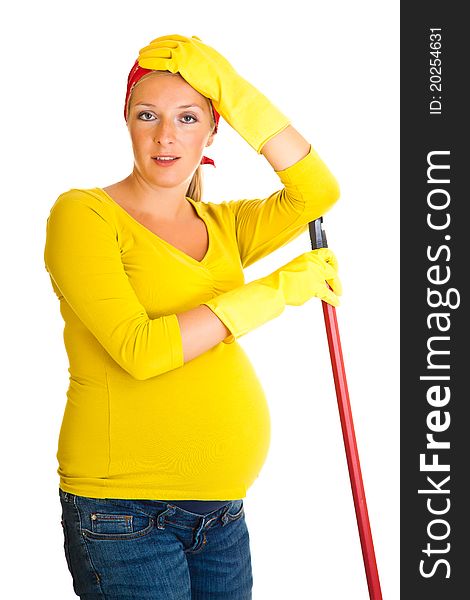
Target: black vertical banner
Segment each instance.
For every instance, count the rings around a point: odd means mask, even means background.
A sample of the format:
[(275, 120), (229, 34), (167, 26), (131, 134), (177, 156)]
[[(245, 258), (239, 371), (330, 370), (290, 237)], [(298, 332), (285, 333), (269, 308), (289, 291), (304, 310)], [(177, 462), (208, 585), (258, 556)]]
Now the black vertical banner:
[(470, 155), (467, 142), (469, 105), (465, 91), (468, 78), (469, 39), (468, 24), (457, 2), (401, 2), (401, 89), (401, 233), (401, 333), (401, 500), (400, 505), (401, 527), (401, 599), (454, 600), (470, 597), (470, 490), (470, 400), (469, 319), (468, 308), (469, 284), (470, 199), (467, 180), (470, 174)]

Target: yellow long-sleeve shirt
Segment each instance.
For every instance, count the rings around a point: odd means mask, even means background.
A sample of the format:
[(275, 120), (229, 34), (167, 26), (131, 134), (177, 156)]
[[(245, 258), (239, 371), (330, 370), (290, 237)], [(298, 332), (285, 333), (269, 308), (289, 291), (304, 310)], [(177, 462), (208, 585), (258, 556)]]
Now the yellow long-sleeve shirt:
[(64, 491), (96, 498), (226, 500), (241, 499), (257, 477), (266, 458), (270, 441), (270, 418), (264, 391), (247, 355), (233, 336), (184, 364), (180, 330), (176, 314), (195, 307), (215, 296), (244, 284), (244, 268), (297, 237), (306, 230), (309, 222), (325, 213), (340, 196), (336, 180), (312, 147), (308, 155), (287, 169), (276, 171), (284, 187), (265, 199), (225, 201), (220, 203), (196, 202), (187, 197), (208, 229), (209, 244), (206, 256), (199, 262), (159, 237), (136, 220), (100, 188), (72, 189), (58, 196), (47, 219), (44, 258), (54, 291), (59, 298), (64, 325), (64, 342), (69, 361), (69, 384), (58, 446), (60, 486)]

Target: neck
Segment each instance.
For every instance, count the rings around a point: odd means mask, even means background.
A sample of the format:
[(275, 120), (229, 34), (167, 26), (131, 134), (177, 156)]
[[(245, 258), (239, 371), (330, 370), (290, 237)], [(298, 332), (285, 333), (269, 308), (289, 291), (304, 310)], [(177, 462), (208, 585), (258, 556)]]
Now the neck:
[(165, 221), (172, 221), (177, 220), (184, 216), (188, 211), (188, 202), (186, 199), (186, 192), (190, 183), (184, 181), (181, 185), (174, 187), (164, 187), (154, 186), (140, 176), (138, 172), (134, 169), (132, 173), (122, 182), (126, 190), (128, 197), (132, 198), (132, 207), (140, 212), (148, 214), (152, 214)]

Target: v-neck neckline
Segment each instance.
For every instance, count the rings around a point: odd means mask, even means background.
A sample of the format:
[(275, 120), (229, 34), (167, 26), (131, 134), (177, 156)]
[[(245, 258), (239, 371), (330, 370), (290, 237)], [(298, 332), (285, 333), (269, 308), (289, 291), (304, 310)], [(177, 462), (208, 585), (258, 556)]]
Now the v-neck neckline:
[(102, 188), (94, 188), (104, 195), (134, 223), (140, 228), (144, 230), (154, 238), (175, 252), (183, 256), (194, 263), (201, 265), (206, 262), (206, 260), (212, 248), (211, 238), (211, 234), (208, 223), (206, 221), (202, 216), (197, 203), (190, 197), (186, 196), (186, 198), (194, 207), (199, 217), (203, 222), (207, 230), (208, 242), (207, 251), (201, 260), (198, 260), (188, 254), (162, 238), (152, 231), (142, 223), (136, 219)]

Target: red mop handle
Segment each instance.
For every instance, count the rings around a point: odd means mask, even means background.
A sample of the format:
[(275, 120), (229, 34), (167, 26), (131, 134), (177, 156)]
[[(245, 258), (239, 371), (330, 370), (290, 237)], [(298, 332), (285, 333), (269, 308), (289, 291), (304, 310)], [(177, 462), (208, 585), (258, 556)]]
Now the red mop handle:
[[(338, 405), (346, 455), (363, 557), (370, 598), (372, 600), (382, 600), (382, 596), (371, 531), (364, 488), (361, 471), (347, 384), (335, 307), (322, 300), (322, 305)], [(322, 217), (309, 224), (310, 234), (313, 248), (327, 247), (326, 237), (321, 225)]]

